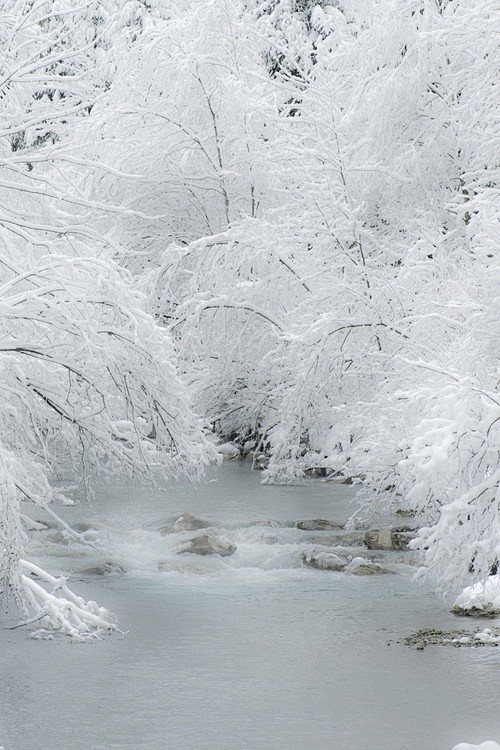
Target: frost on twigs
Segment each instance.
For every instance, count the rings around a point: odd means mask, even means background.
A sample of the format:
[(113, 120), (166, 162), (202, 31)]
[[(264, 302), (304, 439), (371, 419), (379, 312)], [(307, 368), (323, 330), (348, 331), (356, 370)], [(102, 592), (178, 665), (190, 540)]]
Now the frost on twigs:
[(49, 639), (53, 633), (69, 636), (73, 642), (86, 642), (101, 638), (104, 634), (118, 630), (113, 615), (94, 601), (86, 601), (72, 592), (63, 576), (57, 578), (47, 573), (37, 566), (24, 560), (20, 560), (21, 574), (21, 590), (25, 607), (33, 611), (34, 615), (23, 620), (19, 625), (39, 625), (40, 629), (33, 631), (31, 637), (37, 639)]
[(50, 638), (52, 633), (66, 635), (76, 642), (82, 642), (101, 637), (104, 633), (117, 630), (112, 614), (92, 601), (86, 602), (71, 591), (64, 577), (56, 578), (35, 565), (22, 559), (23, 546), (28, 540), (21, 526), (17, 479), (22, 476), (20, 463), (4, 449), (0, 455), (0, 592), (5, 599), (13, 600), (23, 617), (20, 625), (37, 626), (38, 630), (32, 635), (37, 638)]
[(126, 276), (114, 263), (94, 258), (79, 259), (25, 252), (15, 267), (13, 258), (0, 267), (0, 333), (0, 384), (4, 395), (0, 403), (0, 590), (27, 613), (23, 623), (40, 625), (84, 642), (116, 628), (111, 616), (103, 609), (74, 595), (63, 581), (20, 561), (29, 541), (22, 525), (21, 505), (38, 505), (55, 518), (67, 538), (86, 540), (50, 511), (49, 502), (63, 499), (51, 480), (68, 475), (88, 495), (97, 482), (117, 475), (164, 481), (167, 477), (184, 476), (197, 480), (215, 450), (207, 443), (201, 423), (191, 410), (189, 393), (177, 376), (174, 348), (168, 335), (141, 309), (140, 299), (130, 291)]

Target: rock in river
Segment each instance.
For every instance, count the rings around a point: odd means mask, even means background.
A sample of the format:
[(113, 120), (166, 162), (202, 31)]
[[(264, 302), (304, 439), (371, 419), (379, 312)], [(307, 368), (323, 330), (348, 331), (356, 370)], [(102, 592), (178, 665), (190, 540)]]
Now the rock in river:
[(315, 550), (314, 549), (302, 553), (301, 557), (303, 564), (307, 567), (321, 570), (340, 571), (344, 570), (347, 565), (347, 560), (340, 557), (333, 553)]
[(116, 574), (123, 574), (126, 572), (124, 567), (118, 562), (110, 560), (104, 560), (89, 565), (79, 571), (82, 575), (91, 575), (102, 576)]
[(297, 529), (308, 531), (339, 530), (344, 528), (341, 523), (324, 519), (312, 519), (310, 520), (303, 520), (297, 521), (296, 525)]
[(175, 521), (174, 526), (174, 530), (177, 532), (189, 530), (196, 530), (204, 528), (208, 528), (211, 524), (203, 519), (198, 518), (187, 512), (185, 512)]
[(393, 571), (387, 569), (371, 561), (361, 557), (355, 557), (345, 569), (345, 572), (355, 575), (361, 575), (365, 576), (370, 575), (374, 575), (391, 574)]
[(236, 546), (226, 540), (214, 535), (208, 534), (204, 534), (196, 537), (181, 545), (176, 550), (177, 554), (187, 552), (202, 555), (208, 555), (217, 554), (221, 556), (231, 556), (236, 550)]
[(398, 529), (390, 529), (372, 530), (365, 533), (365, 543), (369, 550), (388, 550), (399, 551), (407, 549), (408, 543), (411, 539), (413, 535), (411, 530), (407, 528), (402, 528)]

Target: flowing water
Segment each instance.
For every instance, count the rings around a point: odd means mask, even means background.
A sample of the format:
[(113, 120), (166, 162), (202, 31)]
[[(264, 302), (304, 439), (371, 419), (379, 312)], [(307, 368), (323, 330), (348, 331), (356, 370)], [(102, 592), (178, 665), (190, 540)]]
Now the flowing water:
[[(85, 503), (61, 511), (70, 524), (85, 521), (95, 527), (100, 550), (67, 544), (56, 531), (36, 532), (31, 558), (52, 572), (70, 573), (74, 591), (112, 609), (126, 634), (90, 644), (73, 644), (65, 640), (33, 641), (24, 630), (0, 629), (0, 744), (7, 750), (356, 750), (450, 750), (458, 741), (500, 740), (499, 685), (500, 648), (465, 649), (434, 646), (418, 652), (396, 641), (421, 627), (454, 628), (479, 624), (457, 620), (433, 593), (414, 584), (403, 554), (392, 554), (398, 574), (366, 577), (304, 568), (300, 554), (332, 536), (331, 532), (304, 532), (290, 525), (298, 519), (326, 518), (346, 521), (353, 488), (315, 480), (296, 487), (266, 487), (246, 463), (230, 462), (199, 487), (177, 484), (160, 493), (144, 488), (118, 485), (101, 491), (92, 506)], [(176, 554), (175, 548), (197, 532), (173, 532), (173, 522), (185, 510), (209, 520), (219, 536), (238, 547), (229, 557)], [(103, 559), (122, 565), (126, 573), (101, 577), (82, 572), (89, 564)]]

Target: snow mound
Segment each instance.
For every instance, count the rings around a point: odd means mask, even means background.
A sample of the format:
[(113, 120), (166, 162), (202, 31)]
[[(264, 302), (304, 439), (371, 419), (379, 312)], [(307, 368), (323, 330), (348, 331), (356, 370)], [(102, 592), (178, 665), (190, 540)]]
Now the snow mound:
[(235, 444), (231, 442), (227, 442), (222, 444), (217, 445), (217, 451), (224, 456), (231, 458), (235, 458), (240, 457), (241, 453), (240, 448)]
[(497, 742), (493, 741), (487, 741), (479, 745), (475, 745), (467, 743), (461, 743), (453, 747), (452, 750), (500, 750), (500, 746)]
[(466, 614), (500, 615), (500, 573), (489, 577), (485, 580), (465, 588), (457, 598), (453, 606), (453, 611), (457, 613)]

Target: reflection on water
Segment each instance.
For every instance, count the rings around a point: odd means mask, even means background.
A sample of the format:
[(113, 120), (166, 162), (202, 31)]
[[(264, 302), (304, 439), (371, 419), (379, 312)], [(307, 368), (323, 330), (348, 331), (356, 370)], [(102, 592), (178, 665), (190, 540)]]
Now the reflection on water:
[[(37, 537), (36, 558), (52, 571), (73, 572), (75, 589), (85, 597), (94, 599), (114, 610), (127, 634), (90, 645), (74, 645), (62, 641), (34, 642), (19, 630), (0, 630), (0, 743), (8, 750), (285, 750), (448, 750), (459, 741), (481, 741), (500, 737), (497, 717), (499, 649), (430, 648), (418, 653), (394, 642), (403, 635), (425, 626), (452, 628), (458, 623), (432, 593), (412, 584), (406, 568), (399, 566), (400, 574), (367, 578), (302, 568), (300, 554), (324, 533), (301, 532), (286, 523), (301, 518), (327, 518), (344, 521), (349, 513), (350, 488), (315, 481), (299, 487), (271, 487), (259, 485), (260, 476), (246, 465), (231, 463), (200, 487), (176, 485), (163, 494), (139, 487), (115, 487), (104, 490), (91, 508), (85, 504), (63, 511), (67, 520), (88, 522), (96, 528), (96, 549), (82, 549), (44, 531)], [(171, 524), (185, 510), (207, 519), (238, 549), (228, 558), (175, 555), (176, 546), (193, 535), (189, 532), (159, 534), (157, 529)], [(89, 564), (106, 558), (125, 566), (126, 574), (98, 578), (81, 572)], [(157, 568), (160, 560), (168, 562), (161, 573)]]

